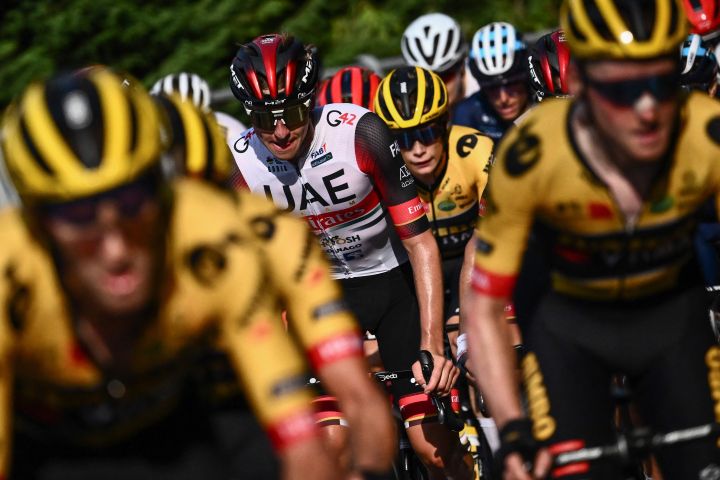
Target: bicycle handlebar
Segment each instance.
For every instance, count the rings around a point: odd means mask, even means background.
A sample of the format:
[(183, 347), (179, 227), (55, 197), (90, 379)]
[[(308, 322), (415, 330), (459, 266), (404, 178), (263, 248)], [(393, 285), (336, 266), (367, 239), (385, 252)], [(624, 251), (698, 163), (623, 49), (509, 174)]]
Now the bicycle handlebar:
[(636, 429), (628, 435), (619, 435), (616, 443), (604, 446), (590, 447), (568, 452), (560, 453), (555, 457), (554, 466), (559, 467), (580, 462), (614, 458), (623, 461), (632, 461), (638, 456), (651, 452), (661, 447), (698, 440), (720, 434), (720, 423), (709, 423), (704, 425), (663, 433), (653, 433), (647, 429)]
[[(441, 398), (434, 394), (428, 394), (431, 400), (435, 406), (438, 412), (438, 421), (454, 432), (460, 432), (464, 427), (464, 421), (453, 411), (449, 398)], [(421, 350), (419, 354), (419, 360), (425, 382), (429, 382), (434, 366), (432, 355), (428, 350)]]

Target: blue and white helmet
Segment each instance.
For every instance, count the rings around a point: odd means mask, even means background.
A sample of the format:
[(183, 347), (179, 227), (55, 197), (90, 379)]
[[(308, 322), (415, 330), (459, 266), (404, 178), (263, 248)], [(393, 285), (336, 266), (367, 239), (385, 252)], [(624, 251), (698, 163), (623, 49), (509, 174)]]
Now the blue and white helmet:
[(404, 31), (401, 42), (401, 49), (405, 62), (410, 66), (416, 66), (439, 73), (449, 70), (463, 60), (467, 50), (467, 46), (458, 23), (450, 17), (441, 13), (432, 13), (418, 17)]
[(692, 89), (696, 89), (707, 90), (712, 83), (716, 81), (716, 77), (718, 70), (718, 66), (715, 54), (708, 44), (704, 41), (700, 35), (694, 34), (690, 34), (683, 43), (680, 50), (680, 60), (681, 76), (680, 81), (682, 85)]
[(493, 86), (506, 84), (527, 79), (529, 70), (528, 49), (521, 36), (514, 26), (506, 22), (493, 22), (481, 28), (474, 34), (471, 45), (469, 64), (472, 74), (481, 86)]
[(151, 94), (156, 95), (162, 93), (169, 95), (174, 93), (179, 95), (183, 101), (189, 101), (205, 111), (209, 110), (211, 96), (211, 92), (208, 84), (203, 78), (198, 75), (193, 73), (182, 72), (180, 73), (167, 75), (158, 80), (153, 86), (150, 91)]

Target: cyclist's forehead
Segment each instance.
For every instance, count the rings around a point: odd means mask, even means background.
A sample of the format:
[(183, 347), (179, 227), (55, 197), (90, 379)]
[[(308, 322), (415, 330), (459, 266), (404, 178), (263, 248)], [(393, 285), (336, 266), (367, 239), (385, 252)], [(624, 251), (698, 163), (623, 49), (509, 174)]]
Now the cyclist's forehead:
[(604, 60), (588, 62), (582, 67), (590, 78), (597, 81), (613, 82), (666, 74), (671, 73), (677, 69), (677, 60), (669, 58), (662, 58), (658, 59), (645, 61), (609, 60)]

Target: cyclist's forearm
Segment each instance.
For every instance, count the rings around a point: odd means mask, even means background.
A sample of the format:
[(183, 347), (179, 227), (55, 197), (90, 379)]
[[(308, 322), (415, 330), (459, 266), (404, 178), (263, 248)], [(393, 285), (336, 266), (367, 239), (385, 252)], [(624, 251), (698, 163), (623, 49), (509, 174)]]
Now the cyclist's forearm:
[(466, 332), (463, 320), (463, 318), (467, 316), (467, 309), (466, 305), (468, 297), (472, 294), (471, 280), (475, 256), (475, 232), (465, 246), (463, 262), (460, 277), (460, 287), (459, 291), (460, 295), (459, 300), (460, 312), (459, 333), (461, 334)]
[(440, 264), (440, 254), (435, 240), (430, 231), (423, 233), (403, 241), (408, 253), (414, 276), (420, 314), (421, 332), (421, 349), (426, 349), (441, 355), (443, 351), (443, 320), (442, 316), (443, 304), (443, 295), (442, 276)]
[(468, 316), (465, 326), (468, 336), (470, 358), (474, 367), (483, 373), (478, 376), (478, 383), (488, 403), (491, 414), (500, 428), (509, 420), (523, 416), (515, 373), (516, 364), (514, 351), (505, 318), (505, 300), (474, 293), (467, 298)]

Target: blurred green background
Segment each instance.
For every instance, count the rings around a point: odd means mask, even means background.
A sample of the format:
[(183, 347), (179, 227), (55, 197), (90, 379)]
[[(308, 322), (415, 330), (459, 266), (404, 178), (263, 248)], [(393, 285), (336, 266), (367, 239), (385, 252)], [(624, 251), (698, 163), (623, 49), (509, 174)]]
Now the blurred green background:
[(0, 11), (0, 106), (4, 106), (32, 79), (47, 76), (58, 70), (75, 68), (95, 63), (106, 64), (132, 73), (148, 86), (164, 74), (181, 71), (193, 71), (205, 77), (213, 88), (226, 88), (228, 67), (237, 45), (264, 33), (287, 31), (318, 45), (325, 67), (351, 63), (358, 54), (367, 53), (380, 57), (399, 56), (401, 34), (410, 21), (421, 14), (436, 11), (447, 13), (459, 21), (468, 40), (479, 27), (491, 21), (506, 19), (527, 32), (556, 25), (560, 0), (387, 0), (208, 0), (186, 1), (176, 0), (154, 1), (122, 0), (2, 0)]

